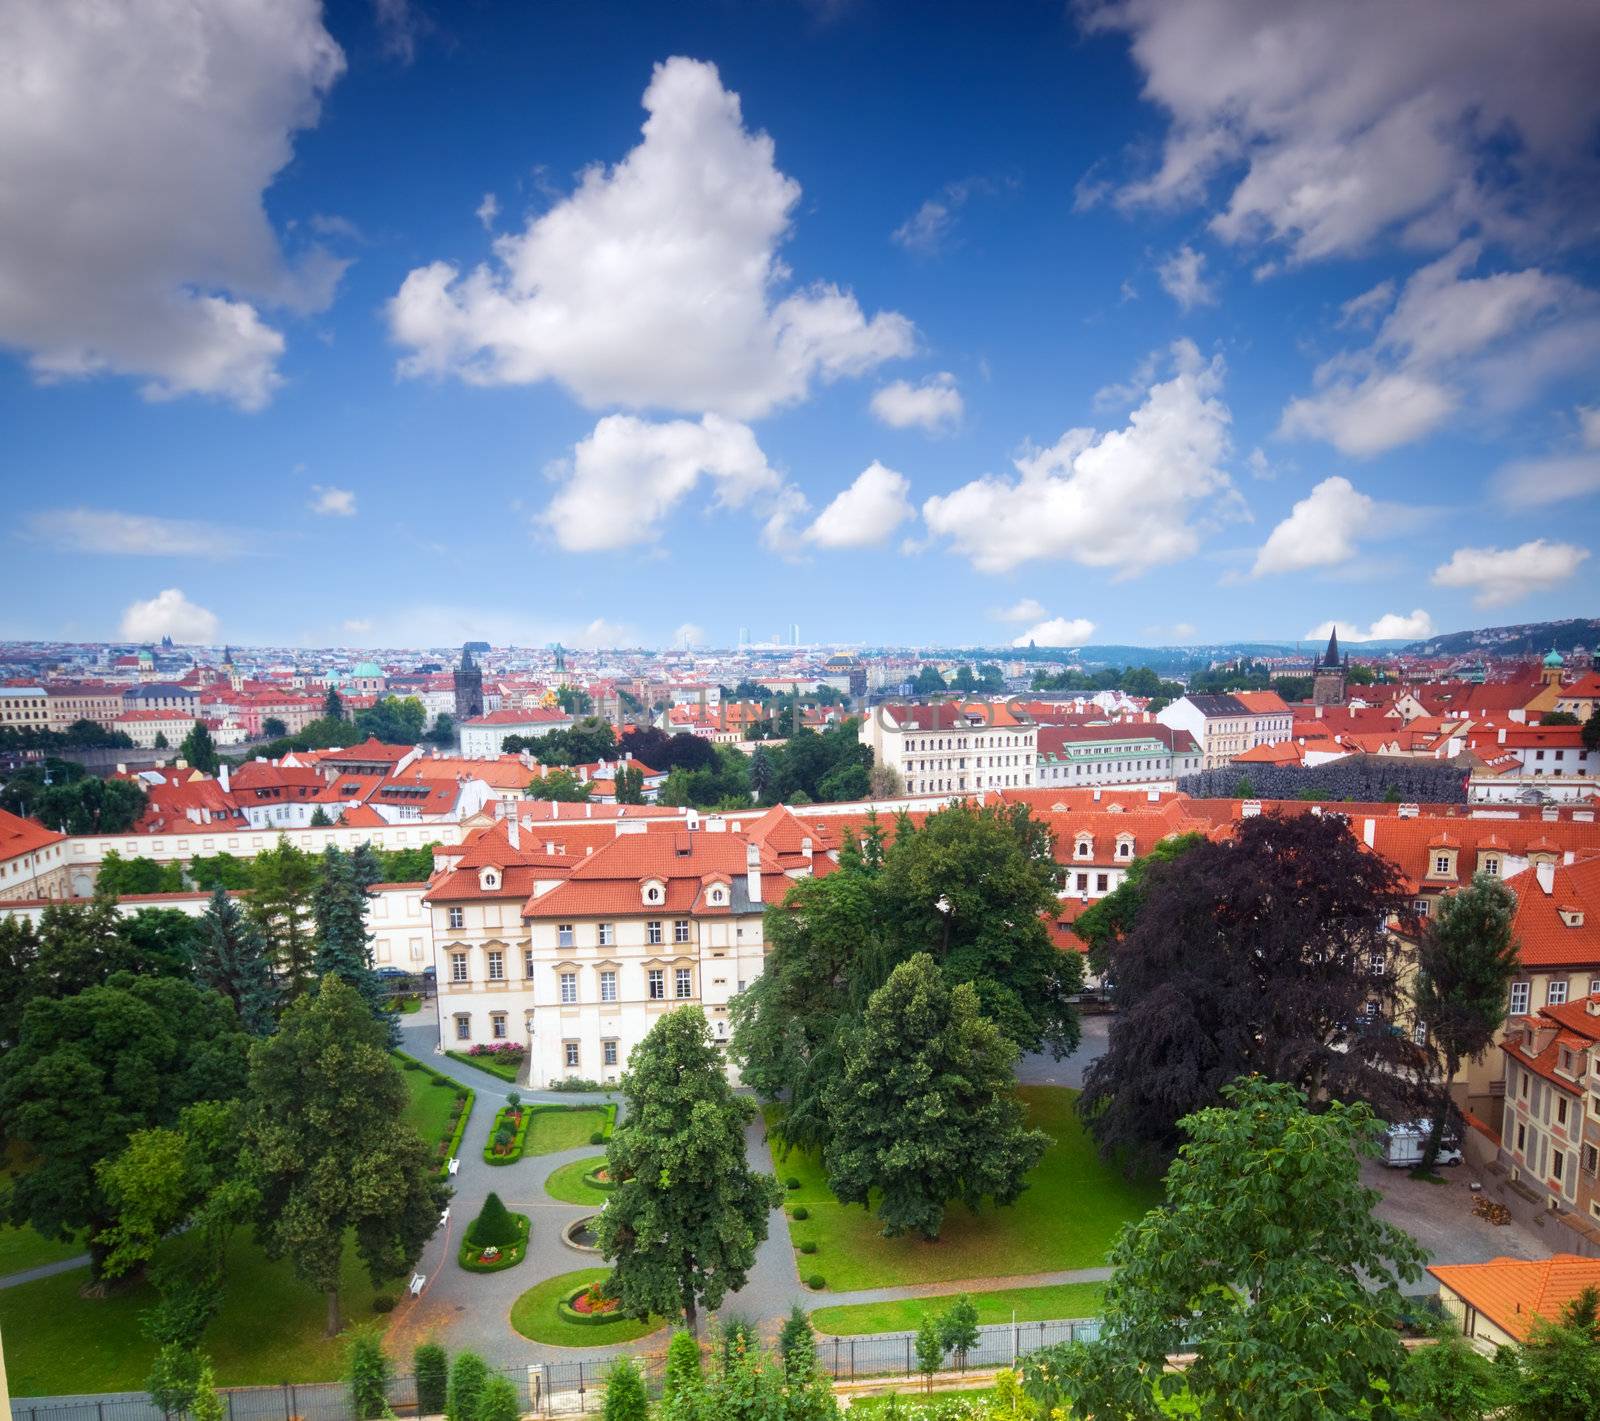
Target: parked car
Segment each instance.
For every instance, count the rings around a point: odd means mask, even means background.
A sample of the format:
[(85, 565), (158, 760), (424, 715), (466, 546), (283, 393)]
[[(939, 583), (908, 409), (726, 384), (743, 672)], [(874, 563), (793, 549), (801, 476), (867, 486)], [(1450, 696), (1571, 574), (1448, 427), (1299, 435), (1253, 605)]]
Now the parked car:
[[(1432, 1123), (1428, 1118), (1391, 1125), (1387, 1128), (1382, 1163), (1393, 1168), (1415, 1168), (1422, 1163)], [(1459, 1137), (1447, 1128), (1442, 1138), (1436, 1161), (1438, 1165), (1459, 1165), (1463, 1158)]]

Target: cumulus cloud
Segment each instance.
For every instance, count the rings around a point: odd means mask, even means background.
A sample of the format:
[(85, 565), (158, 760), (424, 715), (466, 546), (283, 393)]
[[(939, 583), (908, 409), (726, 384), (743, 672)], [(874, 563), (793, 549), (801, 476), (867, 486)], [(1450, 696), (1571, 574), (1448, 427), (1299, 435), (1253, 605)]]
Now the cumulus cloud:
[(281, 381), (282, 332), (262, 317), (263, 306), (313, 312), (329, 301), (345, 264), (314, 245), (289, 258), (263, 207), (263, 192), (292, 157), (294, 133), (317, 124), (321, 99), (344, 69), (344, 55), (322, 24), (320, 0), (255, 5), (229, 0), (154, 0), (138, 5), (61, 4), (53, 0), (15, 0), (0, 8), (0, 50), (10, 82), (0, 84), (0, 344), (22, 351), (34, 376), (46, 381), (110, 374), (134, 377), (148, 400), (202, 393), (254, 411), (266, 404)]
[(1083, 645), (1091, 638), (1095, 630), (1095, 623), (1089, 619), (1056, 617), (1042, 621), (1014, 638), (1012, 645), (1016, 647), (1026, 647), (1031, 644), (1044, 647), (1066, 647)]
[(875, 392), (871, 401), (871, 412), (882, 422), (894, 428), (919, 427), (932, 435), (958, 426), (964, 413), (964, 404), (953, 373), (939, 372), (914, 385), (904, 380), (897, 380)]
[(1127, 576), (1190, 556), (1199, 546), (1200, 531), (1190, 519), (1210, 500), (1234, 493), (1221, 464), (1229, 451), (1229, 411), (1220, 398), (1224, 371), (1220, 358), (1204, 361), (1192, 344), (1182, 340), (1173, 347), (1174, 374), (1150, 388), (1124, 428), (1103, 433), (1084, 428), (1069, 430), (1051, 448), (1028, 450), (1014, 460), (1017, 478), (987, 475), (923, 504), (923, 517), (932, 536), (944, 537), (981, 572), (1005, 572), (1034, 559), (1067, 559)]
[(1017, 623), (1044, 620), (1049, 615), (1043, 604), (1033, 598), (1024, 598), (1008, 607), (996, 610), (992, 615), (997, 620)]
[(487, 192), (475, 210), (475, 215), (485, 230), (492, 230), (498, 218), (500, 210), (497, 196), (492, 192)]
[(1576, 410), (1579, 440), (1583, 448), (1509, 463), (1497, 471), (1492, 483), (1497, 495), (1505, 504), (1521, 508), (1538, 507), (1600, 492), (1600, 409), (1581, 407)]
[(199, 520), (175, 519), (83, 507), (45, 510), (26, 516), (23, 526), (27, 537), (67, 551), (78, 553), (228, 559), (247, 551), (244, 541), (233, 531)]
[(822, 281), (779, 295), (792, 282), (777, 250), (789, 233), (800, 186), (776, 168), (772, 138), (744, 128), (738, 96), (723, 88), (714, 65), (675, 57), (656, 67), (643, 101), (648, 114), (641, 142), (615, 167), (592, 166), (571, 195), (494, 244), (495, 260), (466, 274), (442, 260), (412, 270), (388, 306), (392, 337), (409, 351), (399, 366), (405, 376), (452, 374), (484, 386), (556, 380), (589, 407), (617, 404), (752, 418), (805, 397), (814, 381), (860, 375), (915, 348), (915, 328), (898, 312), (865, 315), (853, 294)]
[(1432, 574), (1432, 582), (1438, 586), (1471, 590), (1479, 607), (1500, 606), (1553, 587), (1569, 579), (1589, 555), (1588, 550), (1569, 543), (1553, 542), (1540, 538), (1509, 549), (1487, 547), (1459, 549)]
[(121, 640), (133, 642), (153, 642), (170, 636), (175, 643), (212, 643), (216, 638), (219, 621), (212, 612), (189, 601), (179, 588), (167, 588), (151, 599), (131, 603), (123, 614), (119, 634)]
[(584, 649), (605, 649), (638, 644), (638, 635), (634, 628), (627, 624), (614, 622), (602, 617), (593, 620), (571, 638), (573, 646)]
[(313, 497), (308, 506), (312, 512), (322, 516), (354, 516), (357, 512), (355, 495), (353, 491), (332, 486), (312, 485)]
[(697, 624), (690, 622), (685, 622), (676, 628), (672, 635), (672, 642), (674, 646), (688, 647), (704, 645), (706, 639), (706, 634), (703, 628)]
[(350, 618), (344, 620), (341, 624), (343, 630), (348, 633), (358, 635), (370, 633), (373, 629), (373, 623), (370, 619), (358, 618)]
[(1430, 615), (1420, 608), (1408, 613), (1385, 613), (1363, 630), (1357, 621), (1324, 621), (1306, 632), (1303, 639), (1310, 641), (1325, 641), (1335, 630), (1342, 641), (1357, 643), (1380, 640), (1418, 640), (1431, 636), (1435, 629)]
[(1412, 275), (1367, 347), (1343, 352), (1320, 365), (1314, 374), (1315, 394), (1292, 399), (1282, 415), (1281, 434), (1325, 439), (1348, 455), (1371, 455), (1430, 434), (1466, 404), (1504, 411), (1532, 397), (1547, 378), (1595, 362), (1600, 345), (1600, 296), (1570, 280), (1535, 268), (1477, 276), (1467, 275), (1481, 260), (1481, 242), (1465, 242)]
[(1204, 279), (1205, 255), (1186, 244), (1157, 268), (1157, 276), (1163, 288), (1186, 313), (1196, 306), (1215, 304), (1217, 297), (1214, 287)]
[(1274, 528), (1258, 553), (1251, 573), (1255, 576), (1333, 566), (1346, 562), (1357, 554), (1356, 539), (1371, 526), (1377, 505), (1342, 476), (1333, 476), (1317, 484), (1305, 498), (1296, 502), (1289, 516)]
[(1350, 0), (1335, 6), (1320, 0), (1080, 0), (1079, 12), (1088, 30), (1125, 32), (1145, 81), (1144, 96), (1168, 112), (1170, 124), (1157, 170), (1118, 191), (1123, 205), (1197, 203), (1224, 189), (1211, 229), (1227, 242), (1274, 241), (1298, 262), (1354, 253), (1391, 234), (1412, 245), (1448, 246), (1473, 226), (1512, 240), (1589, 231), (1595, 211), (1593, 132), (1600, 117), (1600, 87), (1594, 83), (1594, 57), (1600, 45), (1600, 9), (1568, 0), (1525, 0), (1517, 5), (1461, 5), (1455, 0)]
[(715, 504), (728, 508), (750, 507), (781, 524), (794, 513), (793, 491), (769, 465), (749, 426), (709, 413), (699, 421), (651, 422), (628, 414), (603, 417), (589, 435), (575, 446), (571, 460), (556, 470), (563, 484), (540, 519), (564, 549), (577, 552), (603, 551), (652, 542), (659, 536), (661, 523), (704, 478), (712, 484)]
[(907, 497), (911, 485), (906, 477), (875, 460), (829, 503), (805, 532), (805, 539), (821, 547), (840, 549), (871, 547), (887, 541), (897, 527), (916, 515)]

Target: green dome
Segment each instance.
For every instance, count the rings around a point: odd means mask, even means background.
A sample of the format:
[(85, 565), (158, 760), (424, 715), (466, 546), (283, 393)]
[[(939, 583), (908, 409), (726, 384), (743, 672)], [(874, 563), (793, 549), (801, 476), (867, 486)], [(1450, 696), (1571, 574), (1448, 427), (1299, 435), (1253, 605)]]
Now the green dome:
[(351, 673), (353, 678), (372, 678), (381, 676), (382, 672), (377, 664), (371, 661), (364, 661), (356, 665)]
[(1558, 651), (1552, 649), (1545, 657), (1543, 662), (1544, 666), (1552, 668), (1562, 667), (1564, 664), (1564, 659)]

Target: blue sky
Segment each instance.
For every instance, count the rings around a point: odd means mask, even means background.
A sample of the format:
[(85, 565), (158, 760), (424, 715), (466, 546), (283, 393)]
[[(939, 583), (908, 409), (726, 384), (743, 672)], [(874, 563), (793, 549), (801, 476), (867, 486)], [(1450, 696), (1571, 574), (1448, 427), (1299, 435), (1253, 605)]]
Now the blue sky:
[(0, 636), (152, 636), (315, 645), (731, 641), (798, 622), (807, 640), (934, 644), (1295, 638), (1322, 629), (1398, 635), (1591, 612), (1600, 468), (1600, 263), (1596, 262), (1600, 11), (1560, 0), (1504, 6), (1233, 0), (1066, 5), (686, 0), (678, 4), (141, 3), (124, 23), (89, 29), (83, 8), (24, 0), (0, 18), (0, 52), (21, 56), (23, 81), (0, 90), (0, 407), (7, 502)]

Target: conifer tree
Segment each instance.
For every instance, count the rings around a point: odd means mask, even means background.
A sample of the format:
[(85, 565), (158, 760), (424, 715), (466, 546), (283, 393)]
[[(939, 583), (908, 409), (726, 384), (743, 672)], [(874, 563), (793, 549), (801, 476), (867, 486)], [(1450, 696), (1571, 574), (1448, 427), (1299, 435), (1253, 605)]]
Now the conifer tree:
[(648, 1421), (648, 1399), (643, 1380), (637, 1365), (631, 1358), (623, 1357), (616, 1359), (607, 1371), (603, 1415), (603, 1421)]
[(261, 932), (224, 888), (217, 887), (201, 919), (194, 972), (201, 983), (230, 999), (244, 1029), (254, 1036), (268, 1035), (274, 1027), (279, 994)]
[(314, 967), (319, 978), (333, 973), (355, 989), (367, 1004), (375, 1019), (383, 1023), (391, 1045), (398, 1045), (397, 1025), (389, 1008), (387, 992), (373, 971), (369, 936), (366, 929), (367, 895), (357, 879), (354, 858), (330, 843), (322, 855), (320, 878), (311, 896), (317, 943)]

